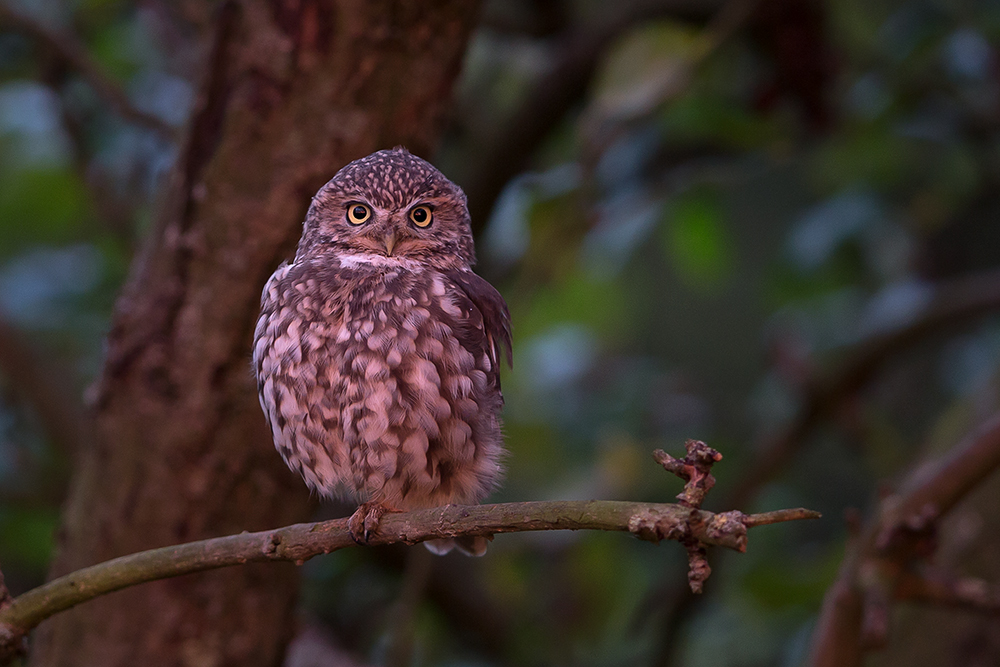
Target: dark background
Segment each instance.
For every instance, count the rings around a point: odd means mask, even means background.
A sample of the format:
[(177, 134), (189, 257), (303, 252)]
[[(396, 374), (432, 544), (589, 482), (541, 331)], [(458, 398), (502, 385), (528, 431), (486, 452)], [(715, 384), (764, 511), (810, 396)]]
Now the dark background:
[[(350, 48), (338, 54), (344, 81), (386, 47), (441, 71), (433, 85), (391, 60), (374, 65), (380, 76), (349, 90), (359, 107), (378, 110), (408, 99), (380, 134), (361, 121), (353, 131), (368, 138), (337, 145), (286, 193), (288, 219), (300, 221), (310, 194), (343, 164), (370, 151), (405, 142), (467, 189), (482, 273), (502, 292), (512, 309), (515, 367), (503, 376), (509, 475), (492, 501), (601, 498), (670, 502), (681, 486), (650, 458), (656, 447), (680, 455), (685, 438), (703, 439), (724, 454), (706, 508), (749, 512), (803, 506), (824, 512), (823, 520), (754, 529), (747, 554), (710, 552), (715, 573), (697, 604), (687, 596), (683, 548), (609, 533), (545, 533), (499, 536), (484, 559), (432, 559), (417, 548), (354, 549), (314, 559), (300, 573), (266, 565), (253, 576), (266, 587), (274, 576), (301, 590), (299, 601), (264, 599), (284, 621), (274, 651), (245, 647), (264, 664), (280, 661), (280, 645), (294, 637), (287, 665), (803, 665), (824, 593), (836, 577), (848, 537), (845, 509), (869, 516), (881, 495), (997, 410), (1000, 363), (1000, 299), (995, 273), (1000, 260), (1000, 4), (984, 1), (811, 0), (628, 2), (509, 0), (427, 3), (428, 23), (406, 2), (379, 4), (396, 25), (427, 28), (386, 36), (370, 19), (322, 21), (324, 3), (270, 2), (269, 18), (301, 17), (295, 44), (314, 44), (350, 31)], [(218, 49), (250, 35), (255, 3), (6, 0), (0, 11), (0, 565), (14, 595), (45, 581), (57, 543), (72, 555), (76, 534), (104, 535), (79, 495), (121, 482), (133, 468), (99, 463), (123, 448), (150, 467), (163, 450), (145, 447), (142, 420), (120, 439), (107, 414), (134, 414), (122, 387), (128, 347), (150, 349), (132, 307), (157, 275), (156, 249), (169, 245), (170, 216), (204, 226), (216, 259), (175, 271), (192, 285), (215, 284), (206, 300), (229, 297), (209, 278), (229, 271), (251, 305), (266, 276), (294, 244), (295, 225), (255, 256), (239, 249), (258, 242), (237, 232), (259, 213), (219, 203), (219, 224), (190, 212), (241, 187), (280, 191), (261, 174), (311, 160), (308, 130), (295, 150), (260, 148), (261, 162), (225, 172), (225, 155), (244, 114), (268, 115), (286, 99), (326, 99), (277, 83), (241, 89), (267, 68), (267, 47)], [(1000, 661), (1000, 637), (994, 616), (901, 603), (893, 609), (889, 648), (869, 655), (872, 665), (989, 665)], [(998, 480), (986, 481), (943, 525), (936, 562), (961, 575), (998, 579)], [(260, 449), (269, 476), (267, 511), (193, 521), (135, 544), (153, 546), (351, 512), (349, 505), (318, 505)], [(213, 487), (228, 458), (187, 456), (161, 464), (184, 481), (152, 488), (148, 502), (187, 512), (173, 490)], [(204, 325), (234, 331), (226, 377), (249, 387), (248, 306), (231, 322)], [(162, 664), (238, 664), (191, 643), (164, 640)], [(183, 415), (209, 401), (178, 374), (169, 391), (175, 428), (187, 428)], [(127, 530), (140, 538), (163, 517), (136, 511)], [(137, 549), (119, 544), (78, 558), (77, 566)], [(262, 420), (248, 408), (242, 423), (261, 439)], [(161, 364), (182, 363), (186, 346), (175, 342)], [(174, 202), (178, 172), (187, 177), (187, 204)], [(144, 505), (124, 491), (108, 503)], [(240, 479), (258, 474), (255, 461), (240, 468)], [(919, 327), (934, 307), (946, 315)], [(301, 71), (321, 71), (296, 54)], [(233, 85), (212, 88), (215, 73)]]

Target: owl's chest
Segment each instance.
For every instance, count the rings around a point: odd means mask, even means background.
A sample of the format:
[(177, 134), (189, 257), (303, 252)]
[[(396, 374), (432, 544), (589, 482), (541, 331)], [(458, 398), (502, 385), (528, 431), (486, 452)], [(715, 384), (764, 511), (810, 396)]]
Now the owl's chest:
[(296, 284), (288, 304), (304, 324), (342, 338), (345, 330), (367, 336), (378, 330), (402, 325), (415, 309), (432, 307), (446, 297), (444, 285), (432, 275), (405, 271), (343, 271), (313, 279), (308, 278)]
[[(272, 328), (276, 331), (282, 330), (291, 354), (285, 357), (286, 362), (340, 358), (350, 362), (360, 356), (381, 355), (393, 360), (398, 356), (414, 349), (422, 338), (441, 339), (451, 328), (443, 322), (463, 314), (452, 302), (444, 277), (432, 271), (381, 270), (351, 270), (341, 268), (313, 273), (290, 271), (281, 289), (274, 293)], [(285, 347), (281, 341), (275, 341), (278, 347)]]

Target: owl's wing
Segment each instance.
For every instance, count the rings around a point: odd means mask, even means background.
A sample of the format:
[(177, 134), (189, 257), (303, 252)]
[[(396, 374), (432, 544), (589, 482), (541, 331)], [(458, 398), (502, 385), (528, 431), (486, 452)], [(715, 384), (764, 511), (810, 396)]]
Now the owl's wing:
[[(470, 312), (468, 324), (470, 330), (466, 332), (466, 336), (485, 340), (485, 348), (490, 356), (494, 371), (498, 372), (502, 354), (506, 356), (508, 364), (512, 367), (512, 343), (509, 310), (503, 298), (491, 284), (470, 270), (452, 270), (445, 274), (469, 300), (474, 307)], [(465, 343), (467, 349), (478, 347), (472, 339)]]

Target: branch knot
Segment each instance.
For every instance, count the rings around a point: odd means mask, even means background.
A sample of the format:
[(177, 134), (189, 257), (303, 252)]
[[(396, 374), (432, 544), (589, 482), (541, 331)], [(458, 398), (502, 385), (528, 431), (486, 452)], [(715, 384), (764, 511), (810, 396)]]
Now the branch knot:
[(714, 485), (716, 480), (711, 474), (711, 467), (722, 459), (722, 455), (702, 441), (688, 439), (685, 444), (687, 455), (682, 459), (675, 458), (661, 449), (653, 453), (654, 459), (668, 471), (685, 480), (684, 490), (676, 496), (681, 505), (692, 509), (685, 521), (674, 520), (669, 524), (654, 521), (651, 525), (649, 516), (635, 515), (630, 522), (630, 530), (644, 539), (658, 540), (667, 537), (680, 541), (687, 551), (689, 567), (688, 578), (692, 592), (701, 593), (705, 582), (711, 574), (711, 568), (708, 563), (706, 546), (702, 539), (705, 535), (734, 537), (741, 552), (746, 550), (746, 528), (741, 519), (742, 515), (721, 518), (713, 517), (707, 523), (699, 510), (707, 493)]

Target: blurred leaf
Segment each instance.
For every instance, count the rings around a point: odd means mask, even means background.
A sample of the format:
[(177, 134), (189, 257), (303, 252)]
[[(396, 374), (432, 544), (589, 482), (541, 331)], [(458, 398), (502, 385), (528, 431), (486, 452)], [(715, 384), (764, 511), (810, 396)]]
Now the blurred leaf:
[(636, 606), (644, 597), (651, 582), (650, 573), (636, 557), (637, 550), (623, 548), (619, 535), (604, 533), (593, 533), (580, 540), (570, 554), (569, 562), (565, 565), (570, 588), (573, 592), (573, 632), (578, 635), (584, 653), (589, 657), (581, 660), (581, 664), (607, 664), (609, 659), (621, 659), (625, 651), (637, 649), (629, 639), (630, 625)]
[(795, 222), (788, 243), (791, 259), (804, 272), (813, 271), (824, 264), (846, 243), (859, 240), (868, 226), (878, 224), (886, 214), (880, 198), (867, 191), (848, 191), (830, 198), (810, 208)]
[(883, 124), (859, 129), (844, 135), (839, 135), (818, 149), (812, 161), (812, 171), (822, 187), (828, 189), (842, 189), (860, 185), (868, 187), (897, 187), (904, 183), (907, 177), (912, 175), (919, 162), (919, 152), (914, 141), (900, 136)]
[(946, 223), (976, 195), (983, 183), (978, 161), (973, 148), (964, 144), (951, 144), (943, 146), (936, 146), (920, 162), (926, 166), (926, 172), (921, 174), (919, 182), (914, 185), (914, 194), (909, 210), (918, 226), (923, 229), (935, 229)]
[[(78, 0), (77, 4), (79, 13), (91, 14), (99, 12), (106, 15), (119, 12), (123, 8), (131, 4), (124, 0)], [(105, 15), (105, 20), (108, 20)]]
[(139, 35), (143, 28), (134, 22), (120, 21), (102, 24), (89, 38), (88, 47), (92, 55), (100, 62), (106, 74), (123, 86), (142, 68), (143, 61), (151, 58), (154, 46), (147, 37)]
[(733, 269), (733, 242), (724, 225), (722, 208), (716, 198), (709, 194), (700, 193), (681, 197), (668, 207), (665, 224), (661, 227), (664, 246), (673, 267), (682, 282), (694, 290), (705, 292), (717, 291), (725, 283)]
[(611, 49), (595, 80), (594, 110), (598, 117), (626, 119), (645, 115), (686, 84), (689, 75), (691, 59), (700, 44), (700, 33), (686, 25), (670, 21), (649, 22), (630, 33)]
[(716, 141), (724, 145), (736, 148), (749, 149), (766, 145), (778, 140), (781, 136), (779, 119), (756, 114), (730, 99), (694, 93), (686, 95), (664, 109), (660, 118), (664, 134), (673, 141)]
[(627, 265), (638, 249), (645, 245), (662, 215), (662, 202), (633, 187), (624, 189), (600, 205), (600, 219), (586, 235), (581, 254), (581, 261), (586, 267), (588, 274), (599, 280), (617, 276)]
[(54, 533), (58, 524), (58, 512), (54, 510), (34, 510), (5, 506), (0, 508), (0, 562), (38, 571), (47, 567), (54, 545)]
[(574, 266), (558, 280), (538, 287), (527, 302), (515, 301), (511, 305), (516, 333), (516, 340), (523, 341), (551, 327), (553, 323), (570, 322), (588, 326), (602, 336), (611, 335), (619, 337), (629, 329), (631, 319), (628, 311), (629, 301), (622, 298), (622, 286), (614, 280), (596, 279)]
[(527, 220), (529, 232), (529, 243), (522, 262), (524, 274), (534, 281), (545, 283), (560, 279), (576, 270), (578, 250), (587, 230), (586, 217), (581, 208), (577, 192), (564, 191), (552, 196), (539, 193), (527, 207)]
[(863, 418), (863, 426), (865, 434), (865, 458), (873, 473), (885, 478), (889, 478), (906, 464), (907, 458), (912, 455), (905, 435), (898, 426), (884, 410), (880, 410), (876, 405), (864, 411)]
[(89, 208), (88, 194), (85, 186), (74, 172), (64, 169), (41, 169), (7, 170), (0, 178), (0, 246), (5, 254), (29, 243), (58, 243), (72, 239), (81, 228)]

